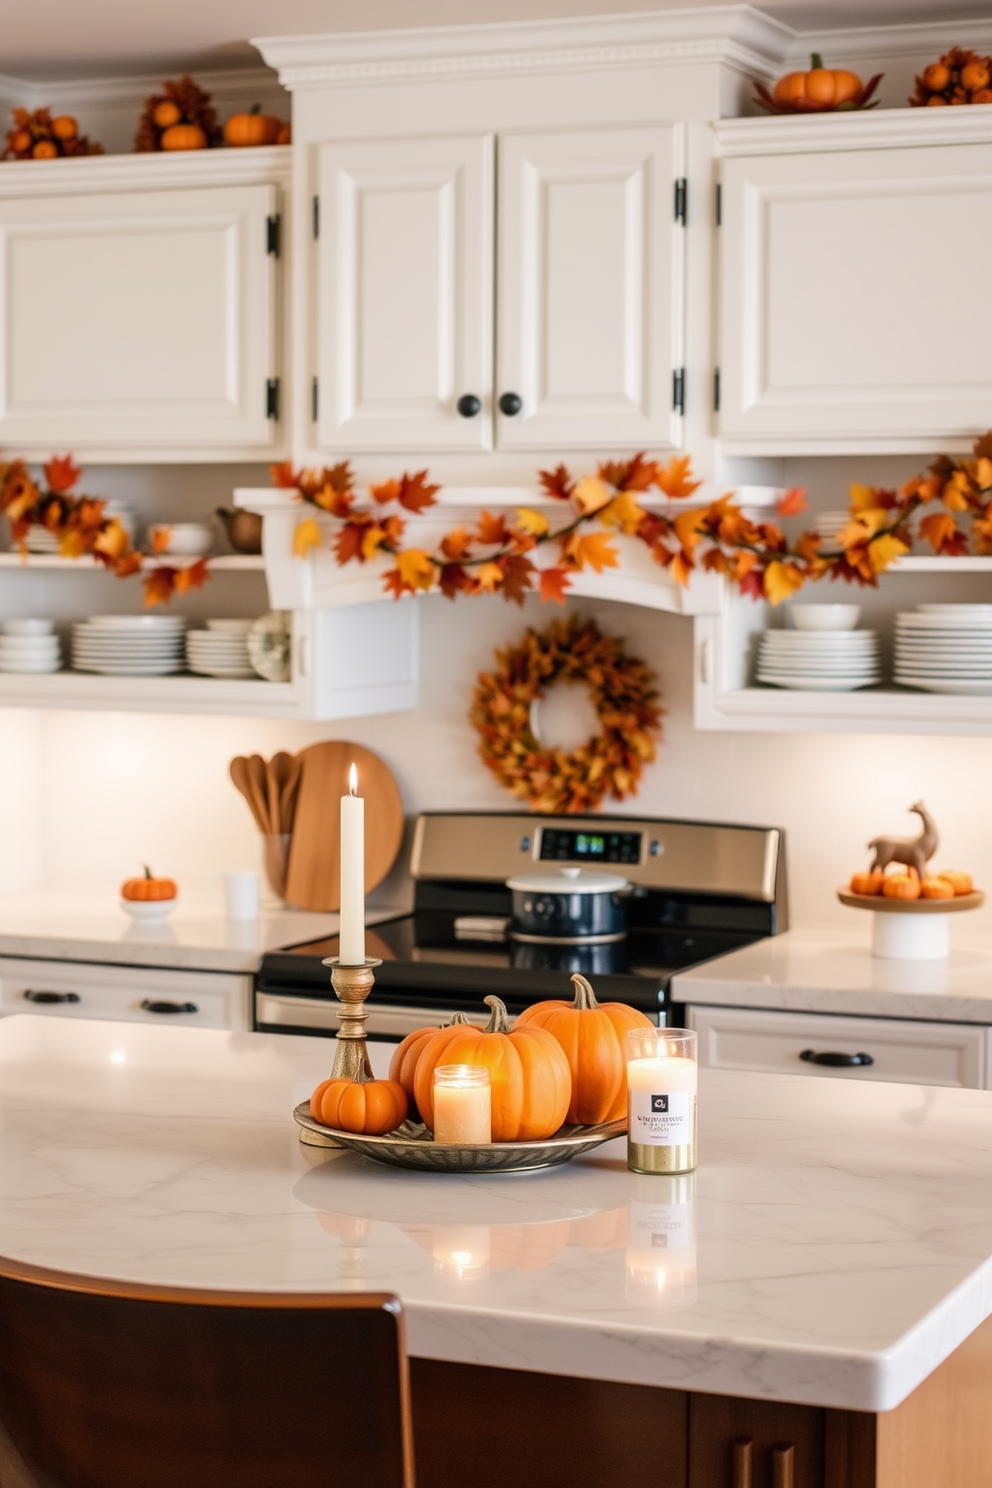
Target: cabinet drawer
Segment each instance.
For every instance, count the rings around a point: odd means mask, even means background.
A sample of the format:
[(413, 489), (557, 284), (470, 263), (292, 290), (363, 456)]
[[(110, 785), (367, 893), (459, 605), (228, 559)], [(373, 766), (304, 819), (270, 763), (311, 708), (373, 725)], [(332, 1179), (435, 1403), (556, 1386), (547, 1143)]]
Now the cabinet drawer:
[[(711, 1067), (984, 1089), (990, 1087), (989, 1029), (979, 1026), (714, 1007), (687, 1008), (687, 1024), (698, 1033), (700, 1064)], [(869, 1062), (849, 1066), (817, 1063), (802, 1057), (804, 1052), (819, 1055), (867, 1055)]]
[(27, 1013), (108, 1020), (170, 1023), (239, 1030), (249, 1028), (251, 978), (236, 974), (124, 967), (77, 962), (0, 958), (0, 1015)]

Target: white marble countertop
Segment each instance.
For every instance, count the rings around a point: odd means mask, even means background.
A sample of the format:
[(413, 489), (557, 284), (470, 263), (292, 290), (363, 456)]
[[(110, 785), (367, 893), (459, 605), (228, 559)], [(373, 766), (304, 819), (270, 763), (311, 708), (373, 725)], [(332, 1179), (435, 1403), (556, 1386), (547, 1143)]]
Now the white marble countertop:
[(689, 1180), (630, 1174), (620, 1141), (550, 1173), (480, 1177), (401, 1173), (347, 1153), (301, 1147), (290, 1112), (328, 1070), (329, 1044), (323, 1040), (18, 1016), (0, 1022), (0, 1254), (43, 1265), (116, 1278), (222, 1288), (392, 1290), (404, 1301), (411, 1353), (425, 1357), (864, 1410), (893, 1408), (992, 1311), (992, 1093), (701, 1070), (699, 1171)]
[(912, 962), (876, 958), (871, 955), (869, 914), (853, 912), (851, 928), (797, 928), (720, 957), (673, 978), (672, 999), (683, 1003), (986, 1024), (992, 1024), (992, 943), (976, 938), (970, 941), (953, 927), (951, 955), (945, 960)]
[[(264, 912), (254, 921), (227, 920), (219, 903), (207, 897), (181, 896), (174, 912), (160, 925), (139, 925), (130, 920), (114, 899), (102, 894), (34, 892), (0, 897), (0, 956), (36, 958), (224, 972), (255, 972), (262, 952), (337, 934), (339, 916), (288, 909)], [(368, 912), (367, 923), (373, 924), (400, 912), (396, 908)]]

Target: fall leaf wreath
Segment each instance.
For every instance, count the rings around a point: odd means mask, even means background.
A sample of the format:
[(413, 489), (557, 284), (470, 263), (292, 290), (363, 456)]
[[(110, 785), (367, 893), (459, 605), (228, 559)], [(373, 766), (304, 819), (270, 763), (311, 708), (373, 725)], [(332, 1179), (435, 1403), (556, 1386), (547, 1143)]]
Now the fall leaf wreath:
[[(622, 639), (602, 634), (595, 622), (574, 616), (552, 622), (543, 632), (528, 628), (521, 642), (496, 651), (496, 671), (480, 673), (469, 716), (480, 735), (479, 754), (498, 782), (516, 798), (526, 800), (534, 812), (579, 814), (598, 809), (607, 794), (617, 800), (636, 794), (645, 765), (655, 758), (662, 717), (655, 677), (645, 662), (626, 653)], [(599, 733), (571, 752), (541, 745), (531, 728), (532, 707), (554, 684), (585, 684), (602, 727)]]

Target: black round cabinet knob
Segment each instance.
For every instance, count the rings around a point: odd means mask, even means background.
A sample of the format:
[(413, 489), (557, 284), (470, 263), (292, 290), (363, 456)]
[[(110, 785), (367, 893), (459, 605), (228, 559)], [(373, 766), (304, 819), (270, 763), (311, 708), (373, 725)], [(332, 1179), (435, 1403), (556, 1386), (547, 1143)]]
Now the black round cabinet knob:
[(475, 394), (465, 394), (459, 398), (456, 406), (458, 414), (467, 419), (476, 417), (480, 412), (482, 407), (480, 399)]
[(523, 406), (521, 397), (514, 392), (505, 392), (499, 399), (499, 409), (505, 415), (511, 417), (515, 416), (519, 414)]

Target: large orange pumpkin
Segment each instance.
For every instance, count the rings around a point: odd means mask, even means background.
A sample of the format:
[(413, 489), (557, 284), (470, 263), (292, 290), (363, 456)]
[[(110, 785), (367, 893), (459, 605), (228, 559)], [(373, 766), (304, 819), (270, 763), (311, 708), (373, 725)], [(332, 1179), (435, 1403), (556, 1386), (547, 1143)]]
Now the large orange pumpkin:
[[(435, 1025), (415, 1030), (406, 1036), (397, 1047), (390, 1062), (389, 1078), (399, 1083), (407, 1095), (411, 1108), (411, 1114), (415, 1119), (418, 1115), (414, 1084), (417, 1065), (428, 1041), (440, 1031)], [(448, 1027), (463, 1027), (469, 1022), (461, 1012), (455, 1012)]]
[(568, 1061), (572, 1082), (572, 1095), (566, 1118), (569, 1124), (591, 1125), (619, 1119), (627, 1113), (625, 1034), (629, 1029), (651, 1025), (651, 1020), (642, 1012), (622, 1003), (598, 1004), (592, 986), (583, 976), (575, 974), (570, 978), (576, 990), (573, 1002), (549, 1001), (534, 1004), (520, 1015), (517, 1026), (537, 1026), (548, 1030), (560, 1045)]
[(333, 1078), (320, 1083), (310, 1100), (310, 1115), (324, 1125), (343, 1131), (379, 1135), (392, 1131), (402, 1123), (407, 1116), (408, 1102), (403, 1087), (393, 1080), (374, 1080), (358, 1081)]
[(811, 67), (809, 71), (791, 73), (784, 76), (776, 83), (773, 95), (776, 103), (783, 104), (792, 103), (804, 98), (822, 105), (840, 105), (857, 97), (863, 89), (862, 79), (848, 70), (825, 68), (821, 57), (815, 53), (811, 56)]
[(484, 998), (492, 1013), (486, 1028), (454, 1026), (438, 1031), (419, 1054), (414, 1082), (416, 1103), (424, 1123), (433, 1130), (433, 1075), (437, 1065), (462, 1064), (488, 1067), (490, 1071), (492, 1141), (541, 1140), (557, 1131), (565, 1119), (571, 1095), (571, 1079), (567, 1059), (554, 1037), (543, 1028), (518, 1024), (511, 1031), (505, 1005), (494, 995)]
[(282, 121), (275, 117), (261, 113), (260, 105), (254, 105), (250, 112), (233, 115), (224, 126), (224, 135), (226, 143), (233, 147), (255, 147), (275, 144), (283, 127)]

